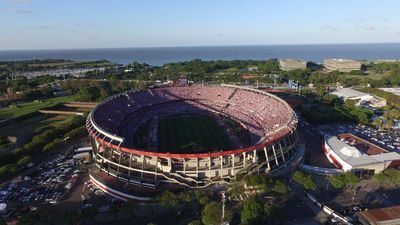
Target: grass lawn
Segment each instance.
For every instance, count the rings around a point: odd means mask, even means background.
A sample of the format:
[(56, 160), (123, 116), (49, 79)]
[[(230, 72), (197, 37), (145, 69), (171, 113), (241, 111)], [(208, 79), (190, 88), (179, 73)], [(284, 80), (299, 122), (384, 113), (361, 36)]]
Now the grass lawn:
[(158, 131), (159, 151), (162, 152), (180, 153), (197, 152), (208, 152), (229, 149), (232, 147), (231, 141), (223, 129), (218, 125), (216, 120), (212, 116), (193, 114), (186, 114), (184, 115), (177, 115), (165, 118), (161, 118), (158, 122)]
[(373, 80), (377, 80), (382, 78), (385, 75), (383, 74), (369, 73), (371, 74), (361, 75), (343, 75), (347, 78), (358, 78), (363, 79), (368, 78)]
[(37, 128), (49, 125), (55, 126), (59, 126), (60, 124), (64, 123), (73, 118), (72, 116), (59, 115), (53, 116), (48, 116), (41, 114), (37, 114), (37, 115), (17, 121), (8, 124), (0, 127), (0, 135), (13, 136), (17, 136), (17, 147), (27, 142), (34, 134)]
[(34, 101), (20, 104), (18, 104), (16, 108), (9, 107), (3, 108), (0, 109), (0, 120), (7, 119), (13, 119), (23, 115), (31, 113), (43, 108), (55, 106), (56, 104), (74, 100), (74, 96), (66, 96), (62, 97), (58, 97), (47, 99), (42, 100), (37, 102)]

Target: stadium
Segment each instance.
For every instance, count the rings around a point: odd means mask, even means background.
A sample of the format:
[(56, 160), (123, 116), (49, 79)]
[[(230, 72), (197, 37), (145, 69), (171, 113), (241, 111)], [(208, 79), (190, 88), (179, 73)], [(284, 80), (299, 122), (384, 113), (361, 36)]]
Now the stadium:
[(123, 200), (131, 199), (148, 200), (152, 194), (165, 190), (175, 190), (201, 188), (226, 182), (240, 174), (255, 173), (271, 173), (287, 166), (292, 160), (296, 153), (298, 138), (296, 131), (297, 119), (294, 112), (286, 102), (276, 96), (259, 90), (234, 85), (208, 86), (186, 85), (155, 88), (139, 91), (134, 90), (113, 96), (98, 104), (88, 116), (86, 125), (92, 143), (94, 164), (90, 170), (90, 179), (98, 187), (107, 193)]

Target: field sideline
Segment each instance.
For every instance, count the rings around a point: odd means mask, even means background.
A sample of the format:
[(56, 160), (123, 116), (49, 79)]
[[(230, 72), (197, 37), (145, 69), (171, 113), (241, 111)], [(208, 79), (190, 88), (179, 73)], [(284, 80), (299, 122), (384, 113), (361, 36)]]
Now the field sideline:
[(160, 152), (187, 153), (191, 151), (196, 152), (209, 152), (229, 149), (232, 147), (232, 143), (222, 127), (218, 125), (216, 120), (212, 116), (195, 114), (188, 114), (186, 115), (177, 115), (160, 119), (158, 122), (158, 134), (159, 150)]

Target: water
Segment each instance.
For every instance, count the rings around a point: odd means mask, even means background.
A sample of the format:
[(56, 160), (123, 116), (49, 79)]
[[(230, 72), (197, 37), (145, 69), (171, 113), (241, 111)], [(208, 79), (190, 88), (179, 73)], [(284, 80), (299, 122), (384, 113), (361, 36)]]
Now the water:
[(245, 60), (249, 59), (258, 60), (262, 60), (272, 58), (297, 58), (321, 63), (326, 58), (341, 58), (361, 60), (396, 59), (400, 59), (400, 43), (395, 44), (346, 44), (324, 45), (276, 45), (254, 46), (224, 46), (202, 47), (166, 47), (144, 48), (115, 48), (93, 49), (47, 50), (22, 50), (0, 51), (0, 61), (8, 61), (38, 59), (58, 59), (81, 60), (94, 60), (105, 59), (115, 63), (125, 64), (135, 61), (147, 63), (151, 65), (159, 66), (166, 63), (191, 60), (196, 58), (204, 60), (228, 60), (241, 59)]

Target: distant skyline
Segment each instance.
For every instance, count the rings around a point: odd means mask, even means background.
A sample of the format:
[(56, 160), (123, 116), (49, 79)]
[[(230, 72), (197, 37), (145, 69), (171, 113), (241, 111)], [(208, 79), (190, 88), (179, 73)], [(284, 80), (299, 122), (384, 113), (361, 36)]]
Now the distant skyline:
[(96, 0), (71, 0), (67, 1), (35, 0), (0, 0), (0, 50), (46, 49), (95, 48), (150, 47), (237, 45), (317, 44), (363, 43), (400, 43), (400, 16), (398, 12), (400, 1), (392, 0), (339, 0), (331, 1), (309, 0), (298, 1), (294, 0), (269, 1), (255, 0), (244, 1), (238, 0), (203, 0), (199, 1), (165, 0), (146, 0), (138, 1), (118, 0), (114, 1)]

